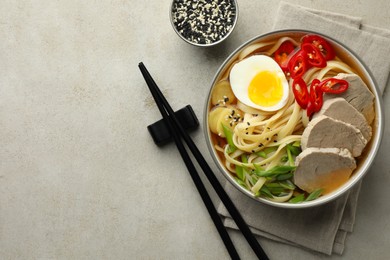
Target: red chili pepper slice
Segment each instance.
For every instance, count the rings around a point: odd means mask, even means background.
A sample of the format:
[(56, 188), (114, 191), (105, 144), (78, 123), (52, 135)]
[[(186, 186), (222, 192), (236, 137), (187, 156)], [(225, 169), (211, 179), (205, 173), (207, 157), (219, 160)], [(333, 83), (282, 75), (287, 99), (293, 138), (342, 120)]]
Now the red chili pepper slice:
[(326, 67), (327, 62), (326, 61), (324, 57), (317, 47), (309, 43), (304, 43), (301, 45), (301, 49), (305, 51), (307, 55), (307, 62), (311, 65), (315, 67), (322, 68)]
[(349, 85), (348, 81), (340, 79), (332, 78), (328, 78), (320, 83), (321, 90), (326, 93), (335, 94), (339, 94), (344, 92), (348, 89)]
[(306, 52), (305, 51), (301, 49), (292, 56), (288, 63), (288, 69), (290, 73), (290, 76), (294, 79), (300, 77), (302, 77), (307, 70), (308, 69), (307, 56)]
[(293, 92), (296, 101), (300, 106), (301, 108), (306, 109), (307, 106), (309, 102), (309, 95), (306, 83), (305, 82), (301, 77), (298, 77), (293, 80), (292, 88)]
[(310, 100), (309, 102), (306, 109), (307, 116), (310, 117), (314, 112), (314, 105)]
[(274, 53), (274, 59), (282, 68), (285, 67), (286, 69), (287, 59), (288, 61), (288, 56), (293, 52), (295, 48), (294, 44), (290, 41), (286, 40), (288, 41), (284, 41)]
[(321, 84), (320, 80), (316, 79), (314, 79), (311, 84), (310, 86), (309, 101), (307, 108), (307, 116), (309, 116), (310, 117), (313, 113), (318, 112), (321, 108), (323, 104), (323, 92), (320, 84)]
[(332, 47), (324, 38), (318, 35), (310, 34), (309, 35), (305, 35), (302, 39), (302, 42), (305, 43), (309, 43), (315, 46), (323, 55), (326, 61), (334, 59), (335, 55), (334, 49)]

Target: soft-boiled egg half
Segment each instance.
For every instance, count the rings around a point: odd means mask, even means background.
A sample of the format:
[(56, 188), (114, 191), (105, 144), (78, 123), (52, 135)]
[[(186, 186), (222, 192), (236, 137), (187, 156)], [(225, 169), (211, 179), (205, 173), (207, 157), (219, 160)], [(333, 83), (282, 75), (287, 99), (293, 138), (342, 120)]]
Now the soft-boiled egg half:
[(235, 64), (231, 69), (229, 78), (233, 93), (239, 101), (250, 107), (265, 111), (275, 111), (283, 107), (287, 103), (289, 92), (289, 85), (283, 72), (279, 65), (270, 57), (263, 55), (253, 55)]

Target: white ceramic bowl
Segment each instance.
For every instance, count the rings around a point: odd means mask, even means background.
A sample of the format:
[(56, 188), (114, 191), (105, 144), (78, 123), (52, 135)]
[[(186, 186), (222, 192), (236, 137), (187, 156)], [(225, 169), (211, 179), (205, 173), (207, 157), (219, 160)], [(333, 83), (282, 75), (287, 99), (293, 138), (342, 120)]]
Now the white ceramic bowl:
[[(382, 99), (376, 83), (372, 75), (369, 70), (356, 54), (355, 54), (345, 45), (330, 37), (317, 32), (300, 30), (280, 30), (258, 36), (246, 42), (239, 47), (225, 60), (216, 73), (206, 100), (204, 111), (204, 126), (206, 140), (209, 150), (215, 162), (222, 173), (230, 182), (236, 188), (247, 196), (259, 202), (278, 207), (287, 208), (304, 208), (316, 206), (326, 203), (335, 199), (344, 194), (360, 181), (369, 169), (379, 148), (383, 134), (384, 120), (382, 103)], [(226, 70), (237, 58), (240, 52), (246, 47), (254, 43), (270, 41), (286, 36), (291, 36), (299, 38), (307, 34), (317, 34), (327, 39), (334, 49), (336, 54), (352, 66), (362, 78), (375, 96), (375, 110), (376, 116), (372, 126), (373, 130), (372, 138), (366, 148), (363, 156), (359, 161), (356, 168), (348, 181), (343, 185), (334, 191), (318, 198), (312, 201), (303, 202), (294, 204), (285, 202), (283, 203), (270, 201), (264, 198), (256, 197), (252, 193), (241, 186), (236, 182), (231, 174), (222, 163), (213, 145), (211, 137), (212, 134), (209, 129), (208, 117), (211, 99), (211, 95), (213, 87), (226, 72)]]

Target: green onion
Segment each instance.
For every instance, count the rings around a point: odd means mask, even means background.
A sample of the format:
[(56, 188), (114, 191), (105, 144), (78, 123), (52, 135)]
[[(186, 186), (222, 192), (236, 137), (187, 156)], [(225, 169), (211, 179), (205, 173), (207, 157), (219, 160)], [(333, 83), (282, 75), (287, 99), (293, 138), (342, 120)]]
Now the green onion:
[(315, 199), (319, 197), (322, 194), (323, 190), (324, 189), (319, 189), (315, 190), (311, 193), (310, 193), (306, 199), (306, 201), (310, 201)]
[(285, 188), (280, 185), (280, 183), (274, 182), (266, 184), (265, 185), (272, 194), (275, 195), (279, 196), (281, 193), (285, 192)]
[(257, 155), (263, 158), (267, 158), (267, 155), (264, 150), (263, 150), (256, 152), (256, 156)]
[(270, 182), (272, 183), (267, 183), (265, 186), (268, 188), (281, 188), (283, 187), (279, 184), (281, 183), (275, 182)]
[(245, 180), (244, 179), (245, 176), (243, 167), (241, 166), (236, 165), (236, 173), (237, 177), (241, 180)]
[(269, 198), (273, 198), (274, 197), (273, 195), (267, 187), (263, 185), (261, 189), (260, 188), (260, 193), (264, 196)]
[(226, 137), (227, 142), (229, 146), (228, 151), (226, 152), (231, 153), (237, 150), (237, 148), (234, 143), (233, 140), (233, 131), (228, 127), (223, 124), (222, 125), (223, 131)]
[(294, 165), (295, 163), (294, 158), (293, 160), (291, 149), (290, 151), (289, 146), (292, 146), (288, 144), (287, 147), (287, 153), (288, 161), (290, 165)]
[(288, 161), (289, 160), (288, 155), (285, 155), (281, 157), (281, 162), (285, 162), (284, 163)]
[(248, 163), (248, 159), (247, 155), (243, 154), (241, 156), (241, 161), (244, 163)]
[[(246, 167), (242, 166), (236, 165), (236, 173), (239, 178), (244, 181), (245, 181), (245, 178), (246, 174), (249, 174), (249, 170)], [(247, 155), (243, 154), (242, 153), (241, 158), (242, 163), (248, 163), (248, 160)]]
[(274, 147), (267, 147), (264, 149), (260, 151), (256, 152), (256, 156), (257, 155), (263, 158), (267, 158), (268, 154), (269, 154), (276, 151), (279, 148), (276, 146)]
[(290, 180), (286, 180), (278, 183), (284, 188), (290, 190), (294, 190), (296, 187)]
[(289, 200), (290, 203), (299, 203), (303, 201), (304, 201), (305, 197), (305, 196), (304, 194), (300, 194)]
[(280, 193), (281, 195), (284, 191), (285, 193), (285, 189), (280, 187), (278, 188), (274, 187), (276, 188), (273, 188), (267, 187), (271, 193), (272, 195), (276, 196), (280, 196)]
[(275, 152), (278, 148), (278, 146), (275, 146), (271, 147), (267, 147), (262, 150), (268, 155), (270, 153)]
[(288, 150), (290, 150), (291, 154), (295, 156), (299, 155), (301, 152), (301, 150), (299, 146), (298, 147), (291, 144), (288, 144), (287, 147)]
[(247, 184), (238, 178), (236, 177), (234, 178), (238, 184), (246, 189), (248, 189), (247, 185), (245, 185)]
[(257, 164), (254, 163), (253, 165), (255, 169), (255, 171), (263, 171), (264, 169)]
[(292, 145), (296, 147), (301, 147), (301, 142), (299, 141), (295, 141)]
[(295, 165), (295, 161), (294, 157), (298, 156), (301, 152), (300, 143), (295, 142), (292, 144), (287, 144), (286, 149), (287, 147), (287, 157), (290, 165)]
[(255, 172), (255, 174), (261, 177), (270, 177), (291, 172), (291, 171), (295, 170), (296, 166), (278, 165), (276, 166), (275, 166), (269, 170), (264, 171), (260, 171), (256, 169), (254, 172)]
[(285, 174), (281, 174), (276, 176), (276, 180), (282, 181), (283, 180), (287, 180), (293, 177), (293, 174), (292, 173), (289, 173)]

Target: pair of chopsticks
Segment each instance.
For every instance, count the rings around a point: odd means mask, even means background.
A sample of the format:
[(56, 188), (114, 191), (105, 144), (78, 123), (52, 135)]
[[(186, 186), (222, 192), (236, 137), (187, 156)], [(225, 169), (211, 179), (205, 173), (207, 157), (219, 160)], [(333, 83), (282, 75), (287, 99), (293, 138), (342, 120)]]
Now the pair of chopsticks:
[(259, 259), (269, 259), (237, 209), (221, 185), (197, 147), (190, 137), (183, 128), (175, 115), (173, 110), (159, 88), (142, 62), (139, 64), (139, 68), (157, 105), (160, 112), (168, 127), (183, 160), (212, 219), (232, 259), (240, 259), (240, 258), (228, 233), (214, 205), (186, 149), (183, 144), (182, 139), (184, 140), (193, 155), (219, 197), (248, 242), (252, 249)]

